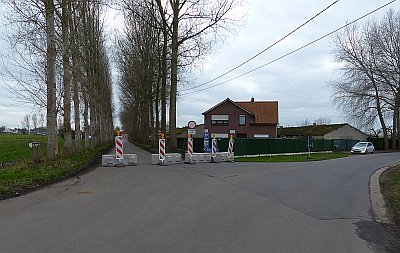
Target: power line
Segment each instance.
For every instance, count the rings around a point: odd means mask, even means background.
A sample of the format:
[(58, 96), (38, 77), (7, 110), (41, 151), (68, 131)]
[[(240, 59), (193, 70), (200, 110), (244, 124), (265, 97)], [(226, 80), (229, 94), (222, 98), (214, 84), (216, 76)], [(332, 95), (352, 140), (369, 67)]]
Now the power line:
[(182, 95), (186, 95), (195, 93), (199, 92), (216, 87), (236, 79), (246, 75), (271, 64), (286, 57), (311, 45), (333, 34), (346, 27), (359, 21), (381, 9), (397, 1), (398, 0), (394, 0), (382, 6), (356, 19), (351, 22), (336, 29), (318, 38), (286, 54), (264, 64), (251, 70), (239, 75), (227, 80), (205, 88), (182, 94)]
[(233, 68), (214, 78), (206, 82), (191, 88), (188, 88), (181, 91), (183, 92), (201, 87), (218, 79), (232, 72), (237, 69), (246, 64), (265, 52), (273, 47), (294, 33), (310, 22), (338, 2), (340, 0), (336, 0), (336, 1), (332, 3), (321, 11), (319, 12), (311, 18), (284, 36), (255, 55)]

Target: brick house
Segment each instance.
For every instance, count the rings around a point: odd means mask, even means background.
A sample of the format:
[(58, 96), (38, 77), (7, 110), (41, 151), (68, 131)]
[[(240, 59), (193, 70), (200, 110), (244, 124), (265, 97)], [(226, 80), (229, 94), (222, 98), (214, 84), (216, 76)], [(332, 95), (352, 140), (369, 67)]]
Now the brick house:
[(255, 101), (253, 97), (251, 101), (243, 102), (235, 102), (228, 98), (206, 111), (202, 113), (204, 116), (204, 129), (208, 129), (211, 138), (214, 133), (217, 138), (228, 138), (231, 133), (234, 138), (277, 138), (278, 112), (278, 101)]

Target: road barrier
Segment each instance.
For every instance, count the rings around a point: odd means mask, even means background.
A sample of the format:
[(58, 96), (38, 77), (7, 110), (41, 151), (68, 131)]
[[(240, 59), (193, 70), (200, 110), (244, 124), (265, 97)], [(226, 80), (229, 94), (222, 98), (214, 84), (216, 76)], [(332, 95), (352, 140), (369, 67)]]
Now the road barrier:
[(211, 162), (211, 154), (209, 153), (193, 153), (190, 157), (188, 153), (186, 153), (185, 156), (185, 163), (200, 163)]
[(233, 162), (234, 160), (234, 154), (232, 151), (231, 155), (229, 152), (217, 152), (216, 155), (216, 159), (215, 157), (216, 162)]
[(127, 166), (132, 166), (137, 164), (137, 155), (135, 154), (124, 154), (124, 155), (122, 159), (117, 159), (115, 155), (102, 155), (102, 166), (105, 167)]
[(157, 165), (162, 165), (175, 164), (182, 163), (182, 155), (179, 153), (165, 153), (165, 159), (163, 160), (161, 160), (159, 154), (152, 154), (152, 164), (154, 165), (159, 164)]

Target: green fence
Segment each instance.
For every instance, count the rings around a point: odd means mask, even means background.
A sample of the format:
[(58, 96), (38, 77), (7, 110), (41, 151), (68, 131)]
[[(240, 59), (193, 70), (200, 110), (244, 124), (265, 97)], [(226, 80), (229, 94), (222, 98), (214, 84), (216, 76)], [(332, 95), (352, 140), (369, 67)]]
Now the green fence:
[[(307, 139), (243, 139), (237, 138), (235, 140), (234, 149), (235, 155), (247, 155), (268, 154), (291, 153), (307, 152)], [(354, 144), (358, 142), (357, 140), (332, 140), (314, 139), (311, 151), (315, 152), (326, 151), (349, 151)], [(194, 152), (204, 152), (203, 138), (194, 138), (193, 142), (194, 148)], [(227, 151), (229, 140), (228, 138), (218, 138), (218, 147), (220, 151)], [(178, 138), (178, 146), (180, 149), (187, 150), (187, 138)], [(211, 146), (211, 139), (210, 144)]]
[(332, 140), (333, 144), (333, 150), (336, 151), (350, 151), (351, 147), (352, 147), (360, 140), (354, 140), (338, 139), (334, 139), (336, 140)]
[[(384, 139), (382, 138), (368, 138), (368, 141), (373, 143), (374, 146), (376, 150), (384, 150)], [(392, 149), (392, 141), (389, 137), (388, 142), (388, 148), (391, 149)], [(396, 145), (397, 145), (399, 140), (396, 140)]]

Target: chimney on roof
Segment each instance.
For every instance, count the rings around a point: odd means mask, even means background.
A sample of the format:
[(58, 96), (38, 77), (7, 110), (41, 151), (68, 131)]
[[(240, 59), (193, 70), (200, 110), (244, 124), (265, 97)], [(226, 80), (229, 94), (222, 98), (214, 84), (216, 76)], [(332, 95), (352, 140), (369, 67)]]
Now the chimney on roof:
[(254, 102), (254, 97), (252, 97), (251, 99), (251, 103), (252, 101), (254, 104), (255, 100)]

